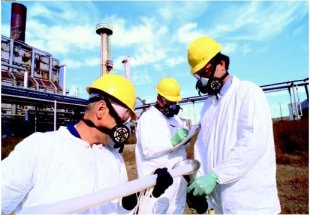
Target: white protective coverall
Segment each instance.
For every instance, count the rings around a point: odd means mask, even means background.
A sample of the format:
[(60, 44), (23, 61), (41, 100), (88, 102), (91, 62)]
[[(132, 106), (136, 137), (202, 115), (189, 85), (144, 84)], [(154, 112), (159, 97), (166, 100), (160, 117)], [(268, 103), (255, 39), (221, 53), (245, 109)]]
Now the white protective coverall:
[(197, 177), (204, 175), (213, 170), (218, 177), (218, 183), (208, 200), (209, 206), (214, 208), (216, 214), (228, 213), (251, 214), (275, 214), (280, 212), (280, 205), (277, 192), (276, 179), (276, 168), (272, 121), (267, 99), (262, 90), (251, 82), (241, 81), (234, 76), (226, 82), (221, 91), (222, 97), (217, 101), (214, 96), (207, 99), (202, 109), (201, 116), (201, 130), (198, 136), (194, 149), (195, 158), (201, 162), (201, 166), (197, 173)]
[[(115, 186), (128, 181), (126, 168), (122, 156), (110, 146), (96, 145), (90, 147), (88, 143), (72, 135), (66, 127), (60, 127), (57, 131), (53, 132), (40, 133), (38, 132), (31, 135), (18, 144), (8, 157), (2, 161), (2, 213), (19, 212), (22, 208), (26, 208), (45, 204), (50, 204), (81, 196), (106, 188)], [(122, 208), (121, 203), (121, 199), (117, 199), (103, 205), (87, 209), (84, 213), (97, 213), (101, 214), (106, 213), (112, 214), (127, 213), (128, 211)]]
[[(149, 110), (142, 114), (138, 122), (136, 132), (137, 142), (135, 151), (138, 176), (140, 178), (150, 175), (158, 168), (167, 167), (168, 171), (177, 163), (186, 159), (186, 153), (185, 146), (180, 147), (180, 149), (172, 152), (168, 151), (172, 148), (171, 139), (179, 128), (184, 128), (183, 124), (180, 117), (176, 116), (168, 118), (163, 115), (157, 108), (151, 107)], [(169, 214), (174, 213), (180, 214), (184, 213), (186, 198), (186, 191), (187, 183), (183, 177), (178, 177), (173, 179), (173, 183), (159, 198), (148, 198), (143, 200), (148, 203), (140, 213), (165, 213)]]

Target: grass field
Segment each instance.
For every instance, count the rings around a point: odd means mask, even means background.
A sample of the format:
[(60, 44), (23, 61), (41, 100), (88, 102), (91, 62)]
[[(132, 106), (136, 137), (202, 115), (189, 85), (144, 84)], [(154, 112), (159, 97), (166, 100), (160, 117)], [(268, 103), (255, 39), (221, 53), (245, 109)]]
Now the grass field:
[[(309, 155), (309, 125), (308, 118), (304, 120), (294, 121), (280, 121), (274, 123), (274, 134), (276, 147), (277, 169), (277, 179), (278, 191), (282, 209), (281, 214), (309, 214)], [(125, 160), (129, 179), (132, 180), (137, 178), (134, 153), (135, 144), (135, 139), (132, 135), (129, 141), (130, 144), (126, 144), (123, 154), (124, 160)], [(2, 139), (2, 159), (6, 157), (14, 147), (23, 138), (19, 137), (7, 139)], [(194, 155), (192, 154), (194, 141), (192, 141), (188, 150), (188, 155), (190, 159)], [(190, 214), (195, 213), (186, 207), (185, 213)]]

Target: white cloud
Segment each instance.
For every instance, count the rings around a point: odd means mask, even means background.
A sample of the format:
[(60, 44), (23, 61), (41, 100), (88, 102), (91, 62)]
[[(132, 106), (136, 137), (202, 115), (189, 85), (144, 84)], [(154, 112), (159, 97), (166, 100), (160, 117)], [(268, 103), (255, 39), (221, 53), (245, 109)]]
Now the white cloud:
[(53, 14), (51, 10), (47, 7), (41, 3), (35, 3), (29, 8), (28, 9), (27, 16), (27, 20), (31, 20), (37, 17), (44, 17), (50, 19), (54, 18), (53, 17)]
[(157, 96), (154, 92), (154, 95), (145, 96), (142, 98), (141, 99), (146, 101), (146, 104), (152, 103), (156, 102), (156, 96)]
[(64, 58), (63, 61), (67, 66), (68, 68), (73, 69), (81, 68), (83, 66), (83, 62), (77, 60), (66, 58), (68, 59)]
[[(37, 2), (27, 4), (27, 13), (26, 36), (26, 43), (32, 46), (46, 51), (59, 56), (84, 50), (91, 50), (100, 47), (100, 37), (95, 32), (95, 27), (93, 23), (93, 18), (96, 14), (93, 3), (87, 3), (80, 4), (76, 3), (54, 2), (45, 3)], [(92, 13), (88, 13), (82, 12), (86, 9), (94, 9)], [(3, 25), (5, 31), (9, 31), (9, 26)]]
[(158, 12), (161, 17), (164, 21), (165, 23), (169, 22), (174, 23), (176, 24), (189, 22), (195, 18), (200, 16), (207, 8), (208, 3), (205, 1), (201, 2), (195, 1), (189, 1), (175, 2), (171, 1), (173, 2), (164, 2), (163, 6), (158, 10)]
[(115, 17), (114, 16), (113, 27), (113, 31), (114, 31), (112, 40), (114, 45), (120, 47), (126, 47), (134, 45), (141, 45), (149, 43), (154, 43), (155, 41), (155, 32), (153, 28), (154, 19), (142, 18), (140, 20), (140, 24), (130, 25), (126, 22), (126, 20)]
[[(168, 43), (165, 39), (169, 34), (167, 26), (161, 25), (158, 21), (151, 17), (143, 17), (138, 20), (139, 22), (133, 25), (129, 24), (126, 20), (115, 17), (115, 21), (113, 23), (113, 36), (111, 40), (114, 47), (123, 49), (124, 48), (129, 48), (131, 52), (125, 54), (130, 55), (131, 67), (137, 67), (142, 65), (153, 64), (162, 61), (166, 57), (169, 50), (169, 46), (162, 45)], [(115, 68), (121, 69), (121, 64), (118, 62)], [(120, 57), (115, 58), (120, 62)]]
[(226, 54), (230, 54), (236, 51), (237, 47), (237, 44), (235, 43), (226, 43), (221, 45), (223, 46), (222, 49), (223, 51), (222, 52)]
[(241, 47), (241, 49), (243, 53), (243, 54), (247, 54), (253, 51), (252, 47), (248, 44), (244, 45)]
[(27, 25), (27, 29), (26, 42), (35, 47), (57, 55), (58, 54), (66, 54), (70, 52), (74, 53), (80, 50), (91, 50), (97, 48), (99, 53), (100, 42), (100, 38), (93, 32), (93, 27), (89, 25), (79, 26), (74, 26), (74, 25), (63, 27), (65, 26), (59, 25), (49, 26), (40, 22), (40, 21), (34, 19), (28, 21)]
[[(98, 14), (98, 10), (95, 6), (91, 1), (78, 2), (70, 1), (67, 2), (63, 1), (59, 1), (51, 2), (46, 3), (36, 2), (27, 6), (28, 8), (27, 16), (31, 19), (39, 19), (39, 20), (43, 19), (49, 23), (62, 22), (65, 26), (69, 23), (75, 22), (76, 23), (88, 23), (93, 21)], [(87, 13), (84, 11), (91, 11), (91, 13)]]
[(167, 8), (161, 8), (159, 11), (160, 16), (165, 20), (167, 21), (168, 20), (172, 19), (174, 16), (172, 12), (171, 13), (171, 8), (169, 8), (165, 7)]
[(177, 30), (176, 37), (178, 41), (178, 42), (187, 44), (196, 38), (201, 36), (205, 35), (202, 30), (198, 30), (197, 27), (198, 27), (197, 23), (188, 23), (182, 26)]
[(134, 67), (135, 67), (148, 64), (152, 64), (160, 61), (166, 58), (166, 54), (167, 56), (165, 48), (163, 48), (157, 47), (156, 43), (147, 43), (149, 44), (144, 44), (144, 45), (137, 48), (135, 55), (134, 54), (131, 58), (131, 66)]
[(4, 24), (2, 24), (1, 27), (1, 34), (6, 36), (9, 37), (10, 37), (10, 25)]
[(63, 62), (67, 65), (68, 68), (73, 69), (85, 68), (95, 66), (100, 66), (100, 58), (96, 57), (86, 57), (81, 60), (70, 58), (63, 58), (62, 61)]
[(270, 49), (270, 47), (268, 46), (263, 46), (265, 47), (261, 47), (257, 49), (257, 52), (264, 53), (264, 52), (268, 52)]
[(131, 73), (131, 79), (135, 85), (147, 85), (151, 83), (151, 79), (149, 75), (148, 76), (148, 72), (144, 69), (140, 69), (142, 70), (135, 70), (135, 71)]
[(183, 56), (179, 56), (173, 57), (174, 56), (167, 58), (166, 63), (168, 66), (172, 67), (182, 63), (186, 62), (186, 58)]
[(218, 38), (219, 37), (225, 37), (225, 35), (229, 34), (231, 39), (242, 40), (248, 40), (257, 41), (269, 39), (280, 33), (285, 28), (294, 21), (305, 15), (307, 12), (307, 10), (301, 8), (305, 6), (304, 2), (268, 2), (251, 2), (248, 4), (241, 3), (237, 4), (232, 8), (228, 8), (230, 9), (226, 16), (222, 16), (213, 27), (209, 30), (208, 34), (211, 34)]
[[(275, 2), (240, 2), (242, 3), (231, 4), (230, 7), (222, 7), (221, 16), (214, 15), (214, 22), (208, 22), (208, 29), (197, 27), (200, 26), (197, 22), (190, 22), (183, 25), (178, 28), (176, 35), (177, 40), (181, 43), (189, 44), (194, 39), (201, 36), (207, 35), (221, 41), (221, 38), (231, 41), (238, 40), (244, 42), (245, 40), (250, 41), (267, 40), (282, 32), (284, 28), (285, 28), (295, 20), (297, 20), (306, 13), (306, 9), (301, 10), (301, 7), (305, 6), (304, 3), (290, 2), (281, 2), (283, 3)], [(248, 44), (240, 46), (236, 41), (235, 43), (229, 42), (230, 43), (221, 42), (223, 46), (223, 52), (227, 53), (227, 54), (235, 52), (238, 48), (245, 54), (253, 51), (252, 45)], [(269, 49), (268, 47), (262, 47), (259, 51), (265, 51)], [(300, 28), (292, 32), (292, 34), (297, 34), (294, 32), (300, 32)], [(304, 12), (300, 13), (295, 12), (300, 11), (300, 10)], [(219, 2), (217, 4), (223, 4), (225, 3)]]
[(155, 63), (154, 65), (153, 63), (154, 70), (157, 72), (164, 71), (165, 69), (163, 65), (164, 64), (159, 63)]
[(86, 57), (85, 60), (84, 65), (92, 66), (96, 66), (100, 65), (100, 59), (97, 55), (96, 57)]

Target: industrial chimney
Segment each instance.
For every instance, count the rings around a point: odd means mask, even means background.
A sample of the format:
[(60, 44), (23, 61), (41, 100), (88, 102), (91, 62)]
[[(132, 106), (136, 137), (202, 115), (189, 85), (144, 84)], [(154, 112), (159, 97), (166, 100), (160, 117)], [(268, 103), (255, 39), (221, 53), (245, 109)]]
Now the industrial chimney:
[(123, 65), (124, 63), (125, 76), (129, 81), (131, 78), (130, 66), (130, 62), (129, 57), (125, 57), (122, 61)]
[(26, 23), (27, 9), (23, 4), (17, 3), (12, 3), (11, 14), (11, 16), (10, 37), (15, 40), (25, 42)]
[(111, 26), (101, 23), (103, 24), (97, 24), (96, 29), (96, 33), (101, 36), (101, 75), (103, 75), (109, 72), (113, 67), (113, 63), (110, 58), (110, 47), (109, 36), (113, 34), (113, 31)]

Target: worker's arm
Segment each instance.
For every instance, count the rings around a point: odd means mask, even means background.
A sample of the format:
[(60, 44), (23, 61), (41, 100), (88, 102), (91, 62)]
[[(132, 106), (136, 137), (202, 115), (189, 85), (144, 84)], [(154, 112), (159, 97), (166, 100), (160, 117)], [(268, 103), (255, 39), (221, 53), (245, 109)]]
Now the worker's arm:
[(43, 140), (37, 134), (33, 134), (18, 144), (8, 157), (3, 160), (1, 165), (2, 171), (2, 187), (1, 191), (2, 193), (2, 197), (1, 212), (6, 214), (14, 212), (15, 210), (24, 199), (27, 194), (33, 186), (33, 180), (36, 163), (36, 160), (38, 152), (37, 144), (33, 141), (40, 139), (41, 142)]
[[(154, 187), (152, 194), (153, 197), (157, 198), (164, 193), (167, 188), (173, 183), (173, 179), (169, 172), (168, 173), (167, 168), (159, 168), (155, 170), (154, 174), (156, 174), (158, 175), (156, 179), (156, 184)], [(138, 192), (122, 198), (122, 203), (123, 207), (127, 210), (131, 210), (137, 205), (137, 201), (139, 194), (139, 192)]]
[(170, 133), (169, 126), (165, 121), (152, 114), (154, 113), (149, 113), (145, 112), (141, 117), (138, 122), (137, 133), (137, 138), (140, 142), (143, 155), (146, 159), (151, 159), (156, 158), (169, 152), (172, 147), (173, 147), (171, 143), (171, 138), (172, 138)]
[(273, 144), (273, 139), (271, 142), (272, 134), (272, 125), (271, 116), (267, 99), (266, 99), (265, 95), (258, 86), (244, 85), (239, 94), (241, 104), (238, 119), (238, 138), (235, 145), (227, 154), (223, 161), (213, 169), (217, 176), (217, 182), (221, 184), (227, 184), (238, 180), (254, 166), (262, 157), (266, 152), (267, 148), (267, 144)]

